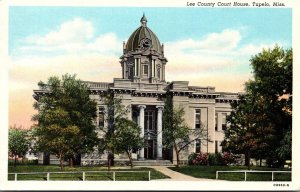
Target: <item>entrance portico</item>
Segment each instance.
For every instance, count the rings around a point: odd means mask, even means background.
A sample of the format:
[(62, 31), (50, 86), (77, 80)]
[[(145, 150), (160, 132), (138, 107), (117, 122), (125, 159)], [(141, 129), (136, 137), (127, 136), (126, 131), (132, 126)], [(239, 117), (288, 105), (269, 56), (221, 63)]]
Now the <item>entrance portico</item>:
[(140, 149), (139, 154), (139, 160), (150, 159), (162, 159), (162, 114), (163, 106), (161, 105), (136, 105), (138, 106), (134, 106), (133, 121), (134, 119), (139, 126), (140, 126), (141, 130), (140, 135), (144, 140), (144, 148)]

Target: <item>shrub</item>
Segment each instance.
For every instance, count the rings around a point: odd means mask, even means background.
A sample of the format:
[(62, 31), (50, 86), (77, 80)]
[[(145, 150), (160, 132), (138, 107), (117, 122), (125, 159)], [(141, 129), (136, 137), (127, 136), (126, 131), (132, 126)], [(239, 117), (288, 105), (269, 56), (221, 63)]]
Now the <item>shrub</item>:
[(188, 157), (188, 163), (189, 165), (193, 165), (193, 160), (196, 159), (197, 153), (191, 153)]
[[(33, 160), (21, 159), (23, 160), (18, 160), (17, 163), (17, 165), (38, 165), (38, 160)], [(8, 165), (10, 166), (14, 165), (14, 160), (8, 160)]]
[(209, 165), (223, 165), (223, 163), (222, 154), (220, 153), (209, 153), (208, 157)]
[(235, 156), (233, 154), (226, 152), (222, 153), (208, 153), (210, 154), (204, 153), (198, 153), (200, 154), (194, 153), (190, 154), (188, 158), (188, 164), (191, 165), (207, 165), (208, 161), (209, 163), (209, 165), (222, 165), (226, 166), (230, 164), (232, 164), (236, 162)]
[(194, 153), (190, 154), (188, 158), (189, 158), (189, 165), (207, 165), (208, 161), (208, 155), (207, 153), (203, 153), (195, 154), (197, 153)]
[(233, 154), (226, 152), (225, 151), (222, 155), (222, 164), (227, 166), (228, 165), (236, 162), (235, 156)]

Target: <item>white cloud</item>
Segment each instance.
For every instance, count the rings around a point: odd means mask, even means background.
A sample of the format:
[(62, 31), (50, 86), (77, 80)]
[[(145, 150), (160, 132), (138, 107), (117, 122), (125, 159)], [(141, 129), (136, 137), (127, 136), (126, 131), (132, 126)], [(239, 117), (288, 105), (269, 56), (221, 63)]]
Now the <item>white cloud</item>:
[[(276, 43), (270, 43), (268, 44), (263, 43), (259, 44), (248, 44), (240, 48), (238, 53), (235, 54), (246, 55), (254, 55), (260, 52), (264, 49), (269, 49), (269, 48), (271, 49), (275, 47)], [(277, 43), (279, 46), (283, 46), (281, 45)]]
[(249, 68), (249, 60), (251, 56), (261, 52), (263, 48), (271, 48), (275, 46), (275, 43), (245, 44), (241, 46), (242, 35), (240, 30), (232, 29), (225, 29), (219, 33), (214, 33), (208, 34), (198, 39), (185, 39), (173, 42), (167, 42), (165, 48), (165, 54), (169, 61), (168, 65), (169, 69), (169, 72), (177, 73), (179, 71), (185, 74), (200, 74), (213, 71), (222, 71), (239, 66), (244, 65), (244, 69)]
[(202, 50), (211, 51), (217, 50), (222, 51), (229, 51), (235, 49), (238, 45), (241, 39), (241, 35), (239, 31), (238, 30), (226, 29), (219, 33), (213, 33), (208, 35), (202, 40), (198, 43), (198, 47), (195, 47)]
[(88, 51), (93, 51), (103, 53), (108, 53), (112, 52), (115, 53), (115, 52), (119, 53), (122, 48), (122, 44), (118, 41), (116, 34), (112, 33), (109, 33), (105, 34), (96, 38), (95, 41), (90, 43), (85, 46), (85, 49)]
[(237, 47), (242, 37), (239, 31), (237, 30), (230, 29), (226, 29), (219, 33), (212, 33), (205, 36), (201, 38), (196, 40), (194, 39), (188, 39), (182, 40), (175, 42), (166, 43), (166, 46), (167, 50), (171, 50), (172, 52), (184, 54), (193, 53), (203, 53), (221, 51), (231, 51)]
[(55, 46), (64, 44), (69, 43), (81, 43), (93, 37), (94, 35), (94, 29), (92, 23), (89, 21), (84, 20), (80, 18), (74, 18), (73, 20), (63, 23), (59, 26), (57, 30), (52, 31), (47, 34), (43, 36), (32, 36), (25, 38), (25, 42), (32, 44), (43, 46)]
[(56, 29), (51, 31), (44, 35), (36, 35), (27, 37), (22, 41), (23, 45), (17, 50), (23, 55), (28, 55), (26, 54), (36, 55), (40, 53), (50, 54), (54, 55), (73, 54), (78, 54), (83, 55), (88, 53), (93, 52), (100, 54), (114, 54), (121, 51), (118, 48), (122, 45), (121, 41), (118, 41), (117, 36), (113, 33), (102, 34), (98, 36), (95, 35), (95, 30), (92, 22), (85, 20), (81, 18), (75, 18), (62, 24)]

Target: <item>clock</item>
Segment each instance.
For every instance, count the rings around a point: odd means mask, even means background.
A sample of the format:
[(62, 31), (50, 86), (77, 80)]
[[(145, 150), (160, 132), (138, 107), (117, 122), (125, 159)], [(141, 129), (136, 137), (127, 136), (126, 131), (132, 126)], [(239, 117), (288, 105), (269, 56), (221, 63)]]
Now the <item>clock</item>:
[(147, 38), (145, 38), (141, 40), (140, 43), (140, 47), (143, 49), (147, 49), (151, 47), (151, 40)]

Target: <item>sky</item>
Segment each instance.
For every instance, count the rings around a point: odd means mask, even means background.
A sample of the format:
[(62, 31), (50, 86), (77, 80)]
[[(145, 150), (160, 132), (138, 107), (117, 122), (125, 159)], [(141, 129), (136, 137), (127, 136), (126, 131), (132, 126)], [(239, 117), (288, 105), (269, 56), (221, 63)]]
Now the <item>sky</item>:
[(217, 91), (242, 92), (245, 81), (252, 77), (249, 59), (254, 55), (261, 52), (263, 48), (273, 48), (276, 44), (286, 49), (292, 47), (292, 9), (288, 8), (265, 9), (243, 8), (197, 8), (193, 9), (184, 7), (169, 8), (165, 7), (59, 7), (10, 6), (9, 11), (9, 40), (8, 44), (10, 61), (9, 70), (9, 126), (22, 126), (29, 129), (32, 124), (31, 116), (36, 113), (32, 107), (34, 100), (32, 96), (38, 82), (45, 81), (52, 75), (60, 76), (66, 73), (75, 74), (83, 81), (112, 82), (114, 77), (121, 77), (121, 69), (119, 58), (122, 54), (122, 42), (127, 40), (134, 30), (140, 26), (140, 19), (144, 12), (148, 21), (147, 25), (157, 36), (165, 48), (165, 55), (168, 60), (166, 68), (166, 81), (189, 81), (189, 85), (198, 86), (214, 86)]

